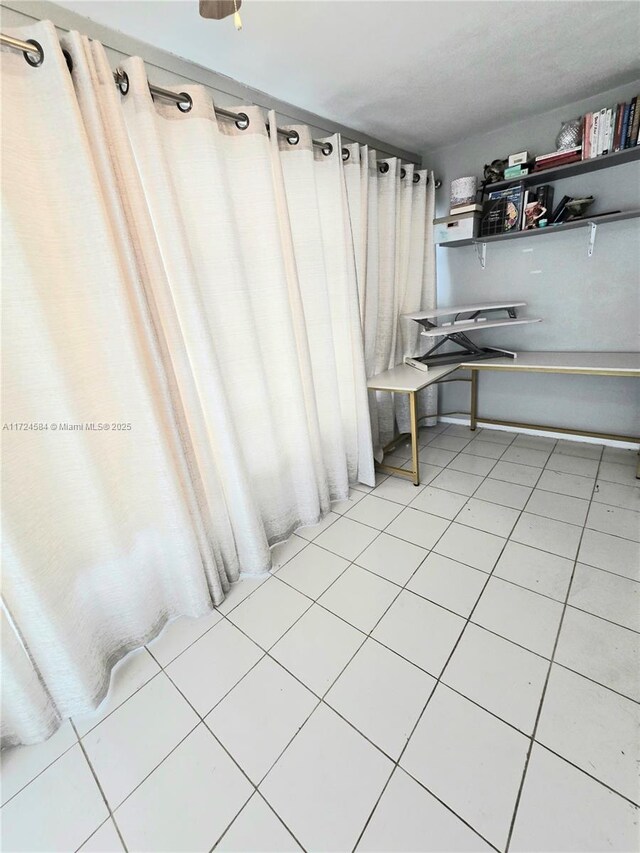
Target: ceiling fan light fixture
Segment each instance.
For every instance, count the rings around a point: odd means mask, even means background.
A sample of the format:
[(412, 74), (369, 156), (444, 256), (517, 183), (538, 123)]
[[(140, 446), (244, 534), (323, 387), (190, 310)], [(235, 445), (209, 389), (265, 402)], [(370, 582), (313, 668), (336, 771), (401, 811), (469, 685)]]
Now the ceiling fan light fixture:
[(199, 0), (199, 12), (201, 17), (208, 19), (220, 20), (233, 14), (234, 24), (237, 30), (242, 30), (242, 21), (239, 13), (239, 9), (243, 0)]

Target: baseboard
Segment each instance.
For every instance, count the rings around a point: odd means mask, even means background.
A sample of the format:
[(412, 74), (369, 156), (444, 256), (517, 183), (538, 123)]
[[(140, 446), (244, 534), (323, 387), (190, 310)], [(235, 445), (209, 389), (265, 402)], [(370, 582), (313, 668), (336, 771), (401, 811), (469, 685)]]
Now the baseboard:
[[(521, 428), (484, 423), (481, 419), (477, 419), (478, 428), (488, 429), (554, 438), (587, 443), (597, 444), (627, 449), (638, 449), (638, 443), (608, 439), (565, 433), (560, 434), (556, 432), (544, 430)], [(470, 421), (469, 415), (461, 412), (438, 417), (439, 422), (469, 426)]]

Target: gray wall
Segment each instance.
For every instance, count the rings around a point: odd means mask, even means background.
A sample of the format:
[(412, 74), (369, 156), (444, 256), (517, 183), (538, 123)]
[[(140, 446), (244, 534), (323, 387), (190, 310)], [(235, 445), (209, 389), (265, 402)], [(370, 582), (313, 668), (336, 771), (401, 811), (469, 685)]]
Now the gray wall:
[[(201, 83), (210, 91), (215, 103), (222, 107), (244, 104), (251, 104), (275, 111), (281, 124), (304, 123), (310, 127), (314, 138), (320, 138), (337, 132), (341, 133), (344, 142), (358, 142), (371, 145), (379, 152), (380, 157), (397, 156), (409, 162), (421, 163), (419, 154), (403, 150), (277, 99), (264, 92), (248, 87), (237, 81), (118, 32), (45, 0), (8, 0), (0, 4), (0, 24), (3, 29), (23, 26), (38, 20), (51, 20), (60, 31), (74, 29), (103, 43), (113, 68), (126, 56), (137, 55), (145, 60), (150, 81), (160, 86), (177, 85), (186, 81)], [(157, 9), (162, 3), (149, 3), (149, 14), (158, 14)], [(88, 13), (91, 4), (87, 2)]]
[[(449, 249), (437, 248), (438, 304), (442, 306), (513, 298), (527, 302), (526, 314), (544, 318), (542, 323), (501, 332), (489, 330), (474, 336), (477, 341), (515, 350), (565, 350), (638, 351), (640, 347), (640, 218), (599, 227), (593, 258), (587, 258), (588, 228), (487, 245), (486, 268), (482, 271), (473, 246)], [(635, 435), (640, 434), (640, 381), (631, 379), (501, 374), (491, 373), (480, 376), (479, 413), (489, 417)], [(536, 154), (551, 152), (561, 121), (630, 98), (640, 92), (640, 81), (488, 133), (468, 138), (446, 148), (425, 152), (422, 160), (444, 182), (437, 194), (437, 216), (448, 215), (450, 181), (457, 177), (474, 174), (481, 178), (484, 163), (523, 150)], [(640, 161), (626, 165), (555, 182), (555, 199), (568, 195), (595, 195), (592, 213), (640, 207)], [(442, 410), (469, 412), (469, 386), (455, 383), (441, 387)]]

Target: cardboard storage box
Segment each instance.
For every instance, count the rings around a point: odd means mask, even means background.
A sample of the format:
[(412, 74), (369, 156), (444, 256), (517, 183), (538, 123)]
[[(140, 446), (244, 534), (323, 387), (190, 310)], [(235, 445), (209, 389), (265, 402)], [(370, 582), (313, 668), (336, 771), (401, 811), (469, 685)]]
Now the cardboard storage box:
[(462, 240), (469, 240), (477, 236), (478, 230), (479, 214), (475, 213), (470, 213), (454, 216), (443, 217), (434, 220), (434, 242), (437, 244), (444, 244)]

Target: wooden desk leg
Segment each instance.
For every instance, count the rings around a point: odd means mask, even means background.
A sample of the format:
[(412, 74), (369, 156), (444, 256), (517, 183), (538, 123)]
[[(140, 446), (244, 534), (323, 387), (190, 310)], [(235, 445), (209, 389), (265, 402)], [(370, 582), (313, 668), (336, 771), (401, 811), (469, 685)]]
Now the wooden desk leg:
[(477, 411), (478, 385), (478, 371), (473, 369), (471, 371), (471, 394), (470, 417), (470, 430), (474, 431), (476, 429)]
[(417, 406), (417, 393), (413, 391), (409, 393), (410, 418), (411, 440), (413, 475), (413, 485), (418, 486), (420, 481), (419, 460), (418, 455), (419, 451), (418, 442), (418, 429)]

